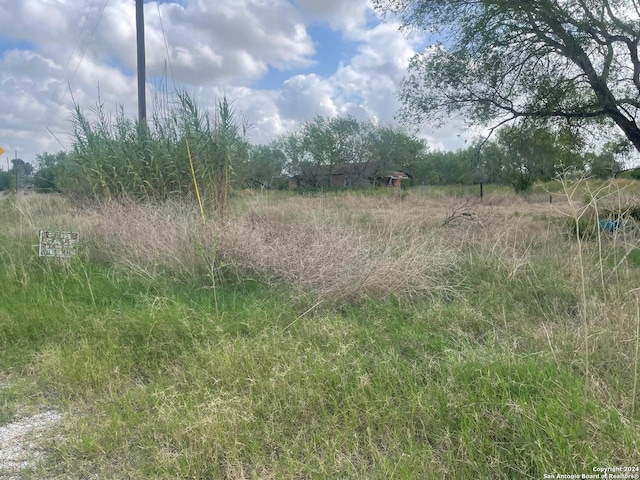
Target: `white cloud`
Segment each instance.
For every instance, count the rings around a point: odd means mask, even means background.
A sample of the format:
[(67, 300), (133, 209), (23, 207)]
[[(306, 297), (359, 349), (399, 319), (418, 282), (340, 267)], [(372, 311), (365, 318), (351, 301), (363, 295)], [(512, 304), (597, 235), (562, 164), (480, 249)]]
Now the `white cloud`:
[(269, 65), (283, 69), (311, 65), (310, 58), (314, 51), (313, 43), (298, 13), (287, 0), (260, 1), (256, 0), (224, 0), (216, 2), (202, 2), (197, 9), (191, 4), (186, 8), (177, 4), (160, 4), (161, 17), (157, 13), (157, 7), (148, 9), (147, 22), (150, 26), (152, 40), (155, 48), (147, 47), (149, 68), (159, 74), (164, 66), (166, 57), (162, 26), (166, 36), (170, 59), (178, 81), (198, 85), (208, 83), (220, 84), (231, 79), (247, 83), (265, 73)]
[(311, 21), (320, 22), (326, 22), (336, 29), (342, 29), (349, 31), (363, 27), (367, 23), (367, 18), (371, 16), (371, 8), (369, 0), (294, 0), (301, 10)]
[(360, 101), (359, 105), (372, 116), (376, 116), (385, 121), (391, 121), (399, 105), (396, 94), (398, 84), (405, 74), (409, 59), (413, 52), (408, 42), (398, 34), (397, 30), (393, 26), (382, 24), (372, 29), (360, 32), (359, 36), (363, 42), (357, 53), (350, 63), (341, 66), (336, 73), (335, 82), (341, 86), (346, 98), (356, 98)]
[[(176, 0), (157, 4), (153, 2), (145, 3), (145, 26), (149, 109), (153, 104), (152, 86), (164, 85), (172, 91), (174, 77), (178, 88), (194, 94), (200, 108), (212, 108), (217, 98), (224, 95), (233, 100), (237, 112), (243, 112), (250, 124), (250, 139), (257, 143), (265, 143), (317, 115), (351, 114), (361, 119), (376, 118), (384, 122), (391, 122), (399, 106), (396, 91), (414, 49), (411, 42), (398, 33), (396, 25), (376, 23), (368, 0)], [(0, 34), (0, 146), (9, 152), (16, 148), (32, 161), (37, 153), (60, 150), (60, 146), (47, 129), (64, 139), (70, 130), (69, 115), (72, 99), (86, 111), (100, 99), (107, 110), (114, 111), (118, 105), (124, 105), (126, 115), (136, 118), (136, 58), (135, 5), (133, 0), (23, 0), (0, 2), (0, 18), (7, 19)], [(341, 62), (333, 72), (314, 73), (315, 66), (326, 59), (316, 57), (315, 45), (308, 26), (327, 25), (339, 36), (352, 42), (350, 53), (334, 52)], [(284, 78), (276, 89), (252, 88), (258, 80), (275, 71)], [(463, 142), (452, 133), (442, 131), (442, 140), (433, 137), (431, 141), (449, 147)], [(424, 135), (432, 136), (431, 130), (424, 128)]]
[(326, 116), (334, 116), (338, 114), (339, 110), (334, 102), (335, 90), (330, 82), (314, 74), (308, 75), (298, 75), (291, 78), (284, 83), (282, 90), (280, 94), (278, 103), (282, 115), (286, 117), (303, 120), (311, 116), (319, 115)]

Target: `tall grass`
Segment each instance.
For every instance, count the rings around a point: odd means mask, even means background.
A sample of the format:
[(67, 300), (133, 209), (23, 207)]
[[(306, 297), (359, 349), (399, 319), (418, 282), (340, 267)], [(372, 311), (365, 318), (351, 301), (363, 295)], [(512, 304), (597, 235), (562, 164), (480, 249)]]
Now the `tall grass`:
[(242, 214), (224, 219), (212, 219), (203, 225), (192, 206), (177, 201), (159, 205), (130, 202), (104, 202), (97, 206), (84, 229), (87, 233), (90, 256), (150, 278), (163, 271), (188, 281), (216, 274), (222, 280), (251, 278), (272, 286), (284, 286), (298, 292), (311, 292), (330, 302), (359, 300), (374, 296), (381, 298), (392, 296), (405, 299), (425, 296), (441, 298), (454, 294), (453, 285), (460, 280), (455, 251), (436, 235), (416, 232), (419, 227), (401, 218), (401, 205), (397, 204), (396, 211), (378, 223), (370, 224), (367, 216), (354, 212), (352, 205), (325, 205), (319, 209), (317, 200), (289, 197), (284, 203), (267, 206), (256, 204)]
[(136, 123), (126, 117), (120, 108), (114, 116), (106, 112), (100, 103), (92, 110), (90, 118), (76, 106), (73, 119), (75, 157), (82, 173), (81, 180), (71, 188), (76, 193), (93, 196), (102, 199), (115, 199), (127, 197), (143, 200), (163, 201), (173, 197), (194, 196), (194, 180), (198, 183), (209, 208), (218, 213), (224, 213), (228, 206), (231, 184), (231, 165), (236, 157), (246, 155), (245, 128), (226, 98), (220, 99), (213, 113), (201, 110), (186, 92), (178, 92), (175, 100), (153, 114), (150, 125)]
[[(634, 230), (577, 240), (565, 220), (573, 212), (571, 203), (519, 198), (500, 192), (471, 206), (482, 220), (441, 227), (456, 198), (409, 193), (406, 198), (341, 194), (307, 197), (279, 193), (243, 194), (232, 198), (228, 216), (202, 222), (194, 205), (176, 200), (157, 204), (106, 200), (79, 211), (58, 197), (13, 196), (0, 202), (2, 252), (0, 304), (0, 363), (7, 388), (0, 388), (0, 423), (19, 416), (25, 407), (54, 406), (66, 412), (65, 422), (45, 448), (49, 461), (22, 472), (24, 478), (71, 477), (124, 478), (543, 478), (545, 474), (592, 474), (594, 467), (636, 466), (640, 461), (637, 405), (638, 313), (637, 288), (640, 272), (626, 254), (638, 244)], [(83, 241), (79, 257), (71, 260), (37, 259), (31, 246), (40, 225), (80, 230)], [(575, 197), (575, 209), (588, 206)]]

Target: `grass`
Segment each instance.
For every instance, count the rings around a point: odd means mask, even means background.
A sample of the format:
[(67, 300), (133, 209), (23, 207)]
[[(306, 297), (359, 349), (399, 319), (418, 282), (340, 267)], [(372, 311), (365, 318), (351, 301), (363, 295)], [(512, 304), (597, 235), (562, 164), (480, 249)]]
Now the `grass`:
[[(638, 331), (638, 240), (632, 230), (579, 242), (566, 229), (567, 201), (516, 197), (504, 192), (489, 193), (482, 202), (465, 204), (476, 216), (448, 228), (440, 225), (461, 198), (423, 195), (418, 189), (405, 196), (333, 194), (313, 196), (241, 193), (234, 198), (226, 219), (210, 218), (202, 225), (197, 207), (174, 203), (153, 206), (110, 202), (79, 210), (58, 197), (7, 197), (1, 200), (0, 323), (1, 370), (0, 425), (44, 405), (67, 413), (54, 439), (45, 442), (48, 460), (21, 472), (23, 478), (439, 478), (541, 478), (548, 473), (590, 474), (594, 467), (636, 466), (640, 461), (637, 399)], [(80, 256), (70, 260), (38, 259), (32, 246), (40, 227), (80, 230), (82, 242)]]

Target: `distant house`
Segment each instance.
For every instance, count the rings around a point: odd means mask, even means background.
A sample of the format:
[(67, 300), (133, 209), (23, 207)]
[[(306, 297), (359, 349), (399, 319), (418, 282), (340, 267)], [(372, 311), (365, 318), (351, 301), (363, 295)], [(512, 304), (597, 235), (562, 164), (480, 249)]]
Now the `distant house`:
[(393, 187), (400, 187), (402, 180), (407, 180), (413, 178), (410, 174), (400, 171), (389, 171), (381, 170), (376, 164), (362, 162), (360, 163), (351, 163), (336, 165), (331, 169), (324, 167), (319, 168), (314, 171), (307, 172), (302, 174), (289, 177), (289, 188), (329, 186), (334, 187), (363, 187), (370, 186)]

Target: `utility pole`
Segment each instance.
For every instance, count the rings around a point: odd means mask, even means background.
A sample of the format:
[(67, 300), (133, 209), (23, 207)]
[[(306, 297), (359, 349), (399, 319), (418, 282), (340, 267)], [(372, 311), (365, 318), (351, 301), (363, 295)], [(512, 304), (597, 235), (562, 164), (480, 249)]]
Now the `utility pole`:
[(143, 0), (136, 0), (136, 20), (137, 42), (137, 63), (138, 97), (138, 117), (140, 125), (146, 122), (146, 86), (145, 55), (144, 26), (144, 15)]

